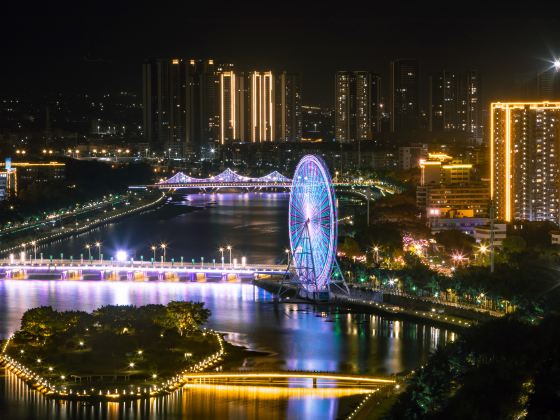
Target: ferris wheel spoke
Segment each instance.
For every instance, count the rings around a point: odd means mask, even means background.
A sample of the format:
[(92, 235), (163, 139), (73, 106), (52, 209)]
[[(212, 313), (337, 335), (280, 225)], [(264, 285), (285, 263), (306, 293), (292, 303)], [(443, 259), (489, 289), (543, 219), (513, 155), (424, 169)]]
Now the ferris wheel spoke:
[(336, 252), (336, 211), (334, 195), (328, 170), (322, 160), (315, 156), (306, 156), (299, 162), (295, 172), (290, 198), (289, 212), (290, 216), (290, 241), (294, 258), (294, 267), (304, 286), (314, 290), (323, 290), (328, 286), (330, 273)]

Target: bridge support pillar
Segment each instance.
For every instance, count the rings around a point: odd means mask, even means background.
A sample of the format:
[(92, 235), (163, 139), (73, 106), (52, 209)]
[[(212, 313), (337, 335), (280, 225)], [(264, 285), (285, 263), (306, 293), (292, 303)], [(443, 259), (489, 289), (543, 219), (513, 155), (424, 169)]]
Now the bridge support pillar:
[(317, 378), (313, 378), (313, 388), (317, 388)]
[(158, 281), (163, 281), (165, 277), (164, 272), (158, 272)]
[(104, 280), (105, 278), (105, 273), (102, 269), (102, 271), (100, 271), (100, 280)]

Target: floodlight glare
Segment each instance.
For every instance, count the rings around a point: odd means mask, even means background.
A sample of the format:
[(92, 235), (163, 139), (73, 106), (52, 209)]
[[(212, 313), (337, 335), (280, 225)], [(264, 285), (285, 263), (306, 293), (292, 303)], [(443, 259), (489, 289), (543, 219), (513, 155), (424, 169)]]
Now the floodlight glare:
[(126, 251), (120, 250), (118, 252), (117, 250), (116, 257), (117, 261), (123, 262), (127, 260), (127, 255)]

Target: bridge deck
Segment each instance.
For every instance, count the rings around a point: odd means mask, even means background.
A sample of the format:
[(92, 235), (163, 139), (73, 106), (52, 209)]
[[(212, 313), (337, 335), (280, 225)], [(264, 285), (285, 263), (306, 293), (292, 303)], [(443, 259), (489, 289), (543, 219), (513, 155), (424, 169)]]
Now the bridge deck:
[(210, 382), (215, 383), (232, 383), (249, 385), (260, 384), (272, 384), (301, 382), (311, 380), (314, 387), (320, 385), (329, 386), (335, 384), (339, 386), (373, 386), (377, 387), (395, 384), (396, 380), (386, 377), (375, 377), (360, 375), (331, 373), (315, 372), (222, 372), (217, 373), (211, 372), (203, 372), (199, 373), (191, 373), (182, 375), (183, 380), (206, 383)]

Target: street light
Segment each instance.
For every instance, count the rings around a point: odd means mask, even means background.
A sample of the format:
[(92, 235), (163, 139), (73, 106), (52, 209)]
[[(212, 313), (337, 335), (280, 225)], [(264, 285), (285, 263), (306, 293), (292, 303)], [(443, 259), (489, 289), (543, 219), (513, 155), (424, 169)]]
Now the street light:
[(32, 241), (31, 244), (33, 245), (34, 249), (34, 263), (36, 263), (37, 251), (37, 246), (36, 248), (37, 243), (36, 241)]
[(227, 250), (229, 250), (229, 263), (231, 267), (232, 261), (232, 247), (233, 246), (229, 245), (227, 246)]
[(222, 270), (224, 267), (224, 248), (222, 247), (220, 247), (219, 250), (221, 254), (221, 256)]
[(162, 248), (163, 252), (163, 260), (165, 263), (166, 257), (166, 250), (167, 244), (163, 243), (159, 246)]
[(100, 264), (101, 262), (101, 244), (100, 242), (96, 242), (95, 245), (98, 249), (99, 259)]
[(379, 247), (374, 245), (373, 250), (375, 254), (375, 263), (378, 264), (379, 260)]
[(151, 249), (153, 252), (153, 259), (155, 262), (156, 258), (156, 251), (157, 247), (152, 245), (151, 248)]
[(86, 244), (85, 247), (88, 251), (88, 261), (91, 261), (91, 246), (88, 244)]

